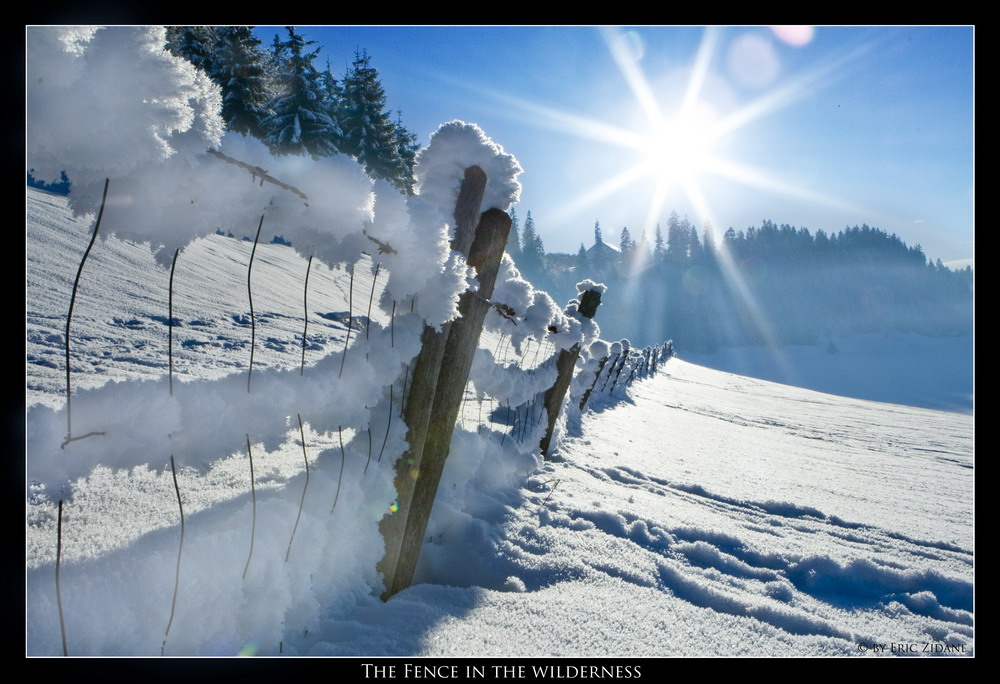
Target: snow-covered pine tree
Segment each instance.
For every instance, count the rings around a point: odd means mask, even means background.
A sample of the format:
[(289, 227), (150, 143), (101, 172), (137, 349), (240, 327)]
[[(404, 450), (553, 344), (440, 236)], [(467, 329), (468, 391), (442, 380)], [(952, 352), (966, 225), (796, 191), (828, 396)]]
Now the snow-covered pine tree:
[(334, 155), (338, 152), (342, 132), (336, 121), (331, 118), (326, 107), (325, 94), (320, 76), (311, 62), (320, 49), (308, 52), (304, 50), (316, 41), (307, 41), (289, 25), (289, 39), (276, 48), (276, 56), (282, 59), (282, 71), (278, 78), (283, 90), (269, 102), (269, 106), (273, 113), (264, 123), (267, 134), (266, 141), (276, 154), (307, 154), (315, 158)]
[(620, 251), (623, 259), (626, 259), (632, 252), (635, 248), (635, 242), (631, 237), (629, 229), (627, 227), (623, 227), (620, 237)]
[(589, 263), (588, 265), (587, 251), (582, 241), (576, 256), (576, 269), (578, 278), (582, 278), (584, 273), (588, 270)]
[(416, 163), (416, 155), (420, 148), (416, 135), (408, 131), (402, 124), (401, 111), (397, 110), (397, 118), (394, 130), (397, 154), (396, 174), (392, 181), (397, 188), (408, 194), (412, 194), (414, 185), (413, 170)]
[(667, 235), (668, 243), (665, 255), (667, 262), (673, 266), (678, 267), (685, 265), (688, 259), (689, 239), (689, 232), (686, 226), (674, 210), (668, 218), (667, 225)]
[(196, 67), (210, 74), (213, 64), (213, 54), (216, 41), (216, 29), (208, 26), (168, 26), (166, 30), (166, 49), (176, 55), (188, 60)]
[(326, 62), (326, 68), (320, 74), (320, 81), (327, 100), (332, 103), (336, 103), (338, 107), (343, 95), (343, 89), (331, 72), (329, 57)]
[(521, 233), (519, 221), (517, 217), (515, 208), (511, 207), (510, 214), (512, 222), (507, 244), (506, 251), (517, 264), (521, 263), (522, 256), (521, 243)]
[(700, 262), (702, 255), (702, 248), (696, 228), (692, 224), (688, 223), (688, 260), (691, 262)]
[(386, 109), (386, 97), (376, 69), (370, 65), (370, 58), (365, 51), (357, 52), (351, 68), (343, 80), (342, 120), (343, 136), (341, 151), (354, 157), (362, 164), (369, 175), (388, 180), (400, 187), (405, 187), (405, 182), (398, 177), (400, 167), (396, 128)]
[(536, 230), (534, 221), (529, 210), (526, 217), (521, 238), (521, 246), (522, 258), (520, 264), (521, 271), (527, 275), (536, 282), (543, 275), (544, 265), (544, 247), (541, 239)]
[(251, 26), (229, 26), (215, 28), (216, 41), (211, 59), (212, 68), (208, 75), (221, 87), (223, 100), (222, 115), (228, 130), (251, 135), (262, 140), (265, 136), (264, 122), (272, 114), (267, 106), (273, 95), (269, 88), (269, 76), (265, 63), (266, 57), (259, 47), (261, 43), (252, 33)]
[(658, 225), (657, 223), (655, 231), (655, 238), (653, 252), (653, 259), (655, 264), (662, 264), (666, 258), (666, 246), (659, 223)]
[(284, 60), (284, 42), (280, 40), (280, 35), (276, 33), (271, 43), (269, 57), (269, 61), (272, 71), (278, 72)]

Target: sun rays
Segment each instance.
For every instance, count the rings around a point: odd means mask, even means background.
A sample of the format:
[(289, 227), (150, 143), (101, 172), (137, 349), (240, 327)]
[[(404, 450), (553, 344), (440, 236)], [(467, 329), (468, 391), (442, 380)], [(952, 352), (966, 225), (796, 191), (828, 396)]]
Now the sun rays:
[[(655, 228), (671, 207), (667, 203), (682, 197), (695, 212), (697, 222), (724, 225), (716, 218), (720, 179), (772, 195), (845, 210), (857, 209), (845, 201), (742, 162), (727, 153), (727, 142), (738, 139), (742, 129), (795, 103), (844, 76), (844, 65), (869, 51), (865, 46), (778, 82), (774, 63), (765, 64), (769, 80), (761, 96), (739, 107), (717, 102), (708, 86), (712, 79), (719, 80), (720, 30), (709, 28), (704, 31), (680, 93), (656, 88), (656, 74), (645, 74), (642, 63), (647, 51), (642, 36), (635, 31), (607, 28), (601, 30), (602, 39), (633, 99), (633, 120), (626, 126), (507, 97), (503, 98), (533, 118), (535, 124), (606, 145), (632, 160), (622, 168), (610, 170), (604, 179), (564, 206), (552, 220), (557, 223), (575, 221), (590, 208), (614, 196), (631, 192), (630, 201), (635, 201), (634, 185), (648, 189), (648, 202), (642, 225), (633, 234), (651, 240)], [(719, 264), (728, 287), (746, 303), (764, 340), (773, 341), (772, 330), (723, 241), (716, 242)], [(812, 39), (812, 29), (784, 27), (773, 32), (777, 38), (798, 47)], [(647, 268), (648, 255), (639, 255), (631, 264), (635, 274)], [(746, 33), (757, 41), (746, 41), (751, 50), (766, 42), (765, 38)]]

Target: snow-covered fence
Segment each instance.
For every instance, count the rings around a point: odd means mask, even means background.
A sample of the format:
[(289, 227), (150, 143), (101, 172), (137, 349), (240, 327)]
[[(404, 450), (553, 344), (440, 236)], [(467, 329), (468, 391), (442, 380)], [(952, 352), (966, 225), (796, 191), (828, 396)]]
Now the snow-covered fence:
[[(453, 183), (466, 166), (484, 165), (494, 177), (485, 190), (486, 206), (506, 208), (517, 195), (517, 163), (473, 126), (456, 122), (441, 128), (417, 164), (421, 196), (406, 198), (384, 183), (369, 181), (353, 161), (341, 158), (316, 162), (270, 157), (261, 145), (239, 136), (212, 143), (229, 153), (294, 184), (294, 194), (283, 185), (238, 184), (233, 166), (196, 152), (171, 172), (171, 160), (110, 172), (109, 234), (158, 242), (175, 254), (192, 238), (224, 228), (243, 232), (251, 212), (258, 227), (262, 210), (302, 256), (343, 265), (352, 277), (370, 268), (372, 296), (379, 273), (385, 273), (374, 319), (369, 300), (364, 333), (348, 339), (356, 313), (351, 286), (342, 348), (326, 343), (327, 356), (311, 363), (253, 364), (253, 384), (248, 383), (245, 360), (226, 362), (244, 371), (214, 379), (182, 365), (182, 382), (174, 383), (173, 333), (191, 291), (180, 268), (152, 318), (165, 321), (162, 366), (167, 375), (151, 381), (91, 385), (74, 393), (73, 424), (104, 436), (60, 446), (69, 409), (35, 405), (28, 413), (28, 499), (39, 511), (60, 502), (70, 525), (55, 530), (70, 653), (195, 653), (221, 638), (237, 646), (253, 637), (281, 650), (281, 631), (289, 624), (308, 626), (328, 606), (364, 587), (377, 592), (382, 582), (374, 567), (382, 552), (377, 523), (396, 506), (393, 465), (405, 448), (405, 422), (394, 419), (423, 330), (438, 328), (461, 313), (459, 297), (472, 275), (463, 257), (449, 249), (449, 216), (454, 205)], [(116, 470), (155, 467), (173, 461), (177, 465), (172, 517), (160, 501), (162, 517), (116, 537), (114, 524), (95, 548), (125, 548), (138, 543), (134, 575), (121, 587), (102, 579), (117, 574), (111, 554), (93, 552), (78, 531), (88, 516), (87, 481), (105, 466)], [(62, 630), (48, 625), (51, 583), (43, 580), (48, 554), (41, 545), (29, 582), (29, 652), (56, 652), (49, 641)], [(176, 598), (159, 607), (157, 587), (175, 585), (164, 576), (164, 540), (139, 543), (139, 535), (174, 526), (180, 501), (188, 514), (183, 570), (178, 569)], [(245, 446), (258, 467), (245, 488), (208, 505), (192, 499), (217, 467)], [(64, 168), (75, 181), (71, 202), (85, 212), (94, 190), (92, 178), (107, 166), (83, 167), (66, 151), (49, 161)], [(283, 476), (285, 488), (258, 486), (275, 481), (275, 453), (301, 442), (306, 471)], [(253, 283), (243, 260), (244, 275), (254, 301), (274, 285), (255, 266)], [(219, 318), (242, 329), (246, 315), (229, 311)], [(267, 317), (266, 295), (251, 316), (260, 324)], [(292, 436), (287, 419), (299, 415), (307, 425)], [(226, 616), (227, 626), (197, 621), (206, 614)], [(266, 586), (270, 597), (265, 611), (252, 596)], [(244, 529), (254, 549), (252, 566), (239, 531)], [(211, 327), (215, 324), (200, 312), (187, 320)], [(373, 434), (383, 438), (379, 457), (373, 460)], [(162, 644), (168, 607), (172, 616), (168, 642)], [(93, 281), (82, 283), (85, 295), (103, 289)], [(231, 578), (227, 561), (239, 557), (239, 571)], [(297, 315), (305, 352), (308, 331)], [(310, 316), (308, 286), (300, 300)], [(271, 299), (299, 299), (287, 290)], [(159, 275), (154, 267), (142, 275), (156, 281)], [(296, 531), (295, 553), (286, 552)], [(231, 348), (247, 348), (243, 339)]]
[[(595, 362), (599, 331), (577, 301), (562, 309), (521, 278), (509, 257), (498, 260), (510, 221), (502, 212), (518, 197), (518, 163), (474, 126), (456, 121), (441, 127), (418, 157), (416, 196), (402, 196), (386, 182), (374, 182), (350, 159), (273, 157), (260, 142), (224, 131), (217, 112), (217, 93), (203, 75), (162, 49), (163, 29), (33, 28), (29, 31), (28, 165), (41, 180), (67, 173), (74, 183), (68, 206), (79, 218), (97, 209), (106, 182), (110, 188), (95, 258), (116, 237), (154, 247), (130, 276), (138, 285), (125, 311), (111, 311), (101, 296), (117, 296), (102, 280), (119, 278), (117, 266), (87, 267), (73, 330), (90, 332), (73, 351), (93, 360), (72, 366), (88, 383), (75, 383), (71, 434), (96, 434), (61, 448), (70, 407), (55, 400), (32, 405), (27, 414), (27, 497), (29, 505), (28, 652), (59, 653), (64, 623), (66, 650), (73, 654), (234, 653), (254, 643), (259, 653), (302, 653), (302, 638), (337, 607), (402, 585), (376, 569), (386, 550), (379, 525), (408, 507), (399, 474), (409, 472), (408, 456), (419, 453), (422, 471), (440, 471), (427, 536), (440, 537), (471, 483), (517, 484), (541, 464), (538, 445), (548, 423), (542, 398), (556, 381), (557, 356), (575, 346), (586, 363)], [(281, 234), (300, 260), (281, 277), (266, 237), (254, 251), (244, 242), (192, 242), (220, 231), (241, 233), (262, 227)], [(118, 372), (111, 350), (91, 351), (110, 338), (108, 324), (115, 330), (143, 331), (142, 352), (129, 350), (144, 372)], [(313, 259), (328, 266), (326, 288), (346, 292), (346, 312), (318, 308)], [(30, 303), (40, 289), (58, 291), (59, 305), (34, 320), (62, 320), (66, 298), (50, 268), (29, 283)], [(484, 171), (478, 199), (459, 200), (467, 168)], [(471, 229), (482, 220), (494, 258), (479, 262)], [(426, 534), (405, 534), (413, 566)], [(263, 343), (249, 378), (247, 362), (260, 326)], [(178, 562), (178, 508), (184, 511), (183, 563)], [(354, 286), (368, 286), (368, 308), (355, 307)], [(85, 234), (90, 222), (68, 220), (62, 229)], [(419, 368), (430, 338), (434, 363)], [(309, 322), (324, 324), (324, 336), (310, 335)], [(187, 337), (176, 350), (172, 338), (182, 329)], [(287, 322), (287, 340), (272, 331)], [(166, 324), (145, 326), (137, 316)], [(102, 144), (113, 137), (129, 144)]]
[(494, 208), (478, 217), (487, 177), (478, 166), (466, 168), (455, 211), (456, 231), (451, 247), (466, 256), (468, 265), (476, 270), (476, 288), (463, 293), (459, 305), (459, 317), (438, 331), (424, 329), (422, 349), (415, 362), (413, 382), (406, 397), (407, 410), (408, 450), (396, 465), (397, 510), (384, 518), (380, 526), (386, 545), (386, 555), (379, 564), (385, 583), (383, 598), (387, 599), (411, 584), (421, 545), (451, 442), (452, 434), (473, 360), (511, 224), (510, 216)]
[[(568, 349), (561, 351), (556, 362), (557, 376), (555, 384), (545, 392), (543, 404), (548, 418), (546, 432), (540, 442), (540, 447), (543, 458), (548, 456), (557, 419), (572, 378), (581, 349), (580, 344), (576, 343)], [(578, 306), (579, 315), (587, 319), (593, 319), (601, 302), (601, 296), (605, 290), (603, 285), (586, 281), (579, 284), (580, 300)]]
[[(579, 371), (573, 396), (579, 398), (575, 403), (578, 411), (583, 412), (593, 397), (613, 397), (617, 387), (625, 387), (640, 379), (646, 378), (656, 374), (660, 364), (665, 363), (673, 354), (672, 340), (646, 348), (639, 352), (631, 348), (628, 340), (624, 339), (609, 346), (603, 341), (595, 342), (590, 351), (590, 358)], [(621, 380), (624, 374), (626, 380)]]

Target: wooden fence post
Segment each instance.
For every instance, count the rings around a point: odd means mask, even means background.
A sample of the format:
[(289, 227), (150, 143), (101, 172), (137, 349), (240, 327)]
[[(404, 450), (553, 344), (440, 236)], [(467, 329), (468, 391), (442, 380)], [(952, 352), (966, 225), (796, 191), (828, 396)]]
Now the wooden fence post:
[[(578, 342), (570, 348), (561, 351), (556, 363), (557, 375), (555, 383), (544, 395), (543, 402), (547, 413), (548, 421), (546, 432), (541, 441), (540, 446), (543, 458), (548, 456), (551, 441), (556, 421), (565, 396), (572, 379), (573, 371), (581, 349)], [(601, 301), (601, 292), (592, 288), (582, 293), (578, 310), (581, 315), (589, 319), (593, 318)]]
[(511, 225), (511, 218), (497, 208), (483, 213), (467, 262), (477, 270), (478, 291), (463, 293), (459, 305), (460, 316), (452, 322), (439, 375), (421, 460), (412, 464), (404, 464), (405, 476), (416, 483), (402, 537), (399, 558), (391, 583), (387, 578), (385, 599), (410, 585), (444, 466), (450, 450), (450, 444), (485, 318), (491, 306), (490, 301)]
[[(403, 419), (407, 426), (407, 450), (397, 462), (395, 483), (398, 510), (380, 520), (380, 528), (386, 547), (385, 554), (376, 568), (383, 573), (387, 590), (382, 599), (392, 595), (390, 579), (395, 575), (417, 478), (411, 476), (422, 456), (441, 367), (451, 323), (444, 323), (439, 331), (425, 325), (421, 340), (421, 350), (413, 364), (409, 391), (401, 398), (404, 403)], [(466, 169), (454, 212), (455, 234), (451, 247), (468, 257), (479, 216), (487, 179), (484, 172), (477, 165)]]
[(599, 365), (593, 382), (589, 388), (584, 392), (579, 405), (579, 409), (583, 411), (598, 381), (603, 370), (609, 359), (609, 356), (604, 356), (599, 363)]

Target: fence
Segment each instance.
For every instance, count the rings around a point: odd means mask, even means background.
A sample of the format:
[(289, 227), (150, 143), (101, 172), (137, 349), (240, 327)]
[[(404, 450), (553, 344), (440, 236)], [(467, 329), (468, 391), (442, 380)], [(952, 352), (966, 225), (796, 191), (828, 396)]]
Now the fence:
[[(625, 341), (607, 345), (592, 322), (603, 286), (581, 282), (579, 298), (560, 311), (545, 294), (532, 290), (502, 253), (511, 219), (496, 209), (479, 214), (486, 176), (472, 167), (467, 172), (454, 217), (458, 228), (452, 244), (477, 269), (478, 287), (461, 295), (458, 318), (435, 329), (420, 312), (416, 296), (395, 300), (387, 290), (376, 299), (378, 281), (392, 276), (375, 254), (350, 266), (346, 320), (310, 308), (311, 259), (303, 278), (302, 363), (294, 368), (254, 368), (258, 321), (267, 314), (253, 308), (256, 239), (245, 268), (249, 315), (231, 314), (250, 330), (250, 345), (234, 345), (233, 352), (247, 353), (246, 375), (174, 384), (175, 262), (166, 301), (167, 379), (134, 387), (111, 385), (71, 394), (71, 318), (66, 327), (67, 373), (66, 437), (29, 440), (29, 454), (60, 448), (59, 469), (41, 469), (46, 477), (68, 481), (91, 475), (94, 462), (135, 467), (170, 457), (169, 488), (159, 487), (160, 503), (150, 507), (162, 514), (164, 497), (176, 504), (177, 522), (149, 525), (140, 535), (155, 536), (142, 563), (149, 578), (131, 597), (169, 585), (161, 601), (166, 625), (158, 635), (159, 652), (195, 652), (202, 641), (188, 616), (198, 601), (185, 600), (185, 581), (218, 588), (220, 567), (232, 564), (232, 585), (216, 592), (218, 605), (236, 604), (240, 618), (283, 650), (282, 629), (291, 621), (309, 624), (302, 598), (317, 573), (328, 575), (326, 594), (335, 595), (338, 581), (378, 586), (380, 571), (387, 598), (409, 585), (455, 429), (472, 424), (480, 441), (494, 443), (528, 462), (551, 452), (564, 411), (579, 413), (588, 405), (620, 395), (629, 384), (650, 375), (672, 352), (670, 344), (635, 351)], [(74, 533), (86, 529), (87, 488), (77, 485), (73, 501), (59, 495), (54, 564), (58, 619), (32, 616), (36, 643), (52, 643), (42, 632), (59, 632), (63, 652), (100, 652), (102, 641), (80, 628), (83, 603), (62, 611), (87, 580), (114, 567), (114, 556), (94, 562), (77, 557), (78, 573), (61, 567)], [(343, 347), (306, 366), (310, 322), (318, 316), (343, 328)], [(230, 499), (207, 500), (191, 469), (201, 467), (203, 481), (220, 478), (243, 482), (243, 492)], [(356, 536), (367, 538), (385, 538), (385, 553), (370, 542), (358, 544), (347, 570), (334, 564), (331, 549)], [(60, 412), (39, 410), (28, 416), (35, 433), (59, 433)], [(288, 589), (292, 599), (264, 611), (253, 597), (276, 586)], [(360, 289), (353, 276), (359, 265), (372, 276), (370, 288)], [(37, 596), (48, 592), (32, 579), (28, 606), (45, 605)], [(180, 531), (175, 553), (167, 553), (172, 524)], [(157, 612), (144, 602), (129, 612)], [(147, 644), (155, 628), (142, 619)], [(245, 529), (245, 539), (235, 543), (236, 529)], [(287, 426), (274, 417), (297, 419)]]

